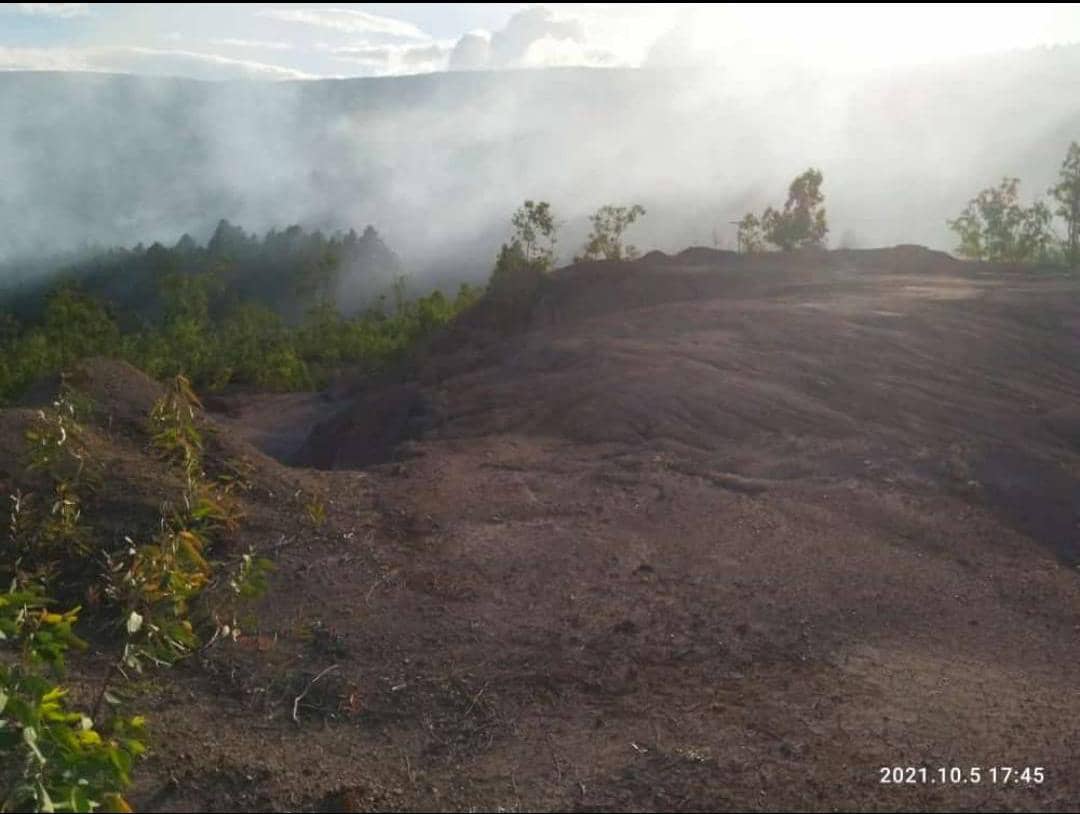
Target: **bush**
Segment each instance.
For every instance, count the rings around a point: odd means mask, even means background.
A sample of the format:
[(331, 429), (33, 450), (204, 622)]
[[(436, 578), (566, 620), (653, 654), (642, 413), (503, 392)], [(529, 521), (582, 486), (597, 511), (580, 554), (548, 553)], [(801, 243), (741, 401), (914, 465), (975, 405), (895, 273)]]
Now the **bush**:
[[(121, 703), (108, 689), (110, 680), (157, 665), (168, 665), (190, 654), (201, 641), (200, 626), (236, 636), (236, 605), (257, 596), (266, 586), (270, 564), (249, 551), (224, 576), (232, 595), (228, 601), (207, 601), (206, 590), (222, 567), (210, 560), (211, 547), (238, 524), (241, 515), (229, 492), (232, 484), (209, 480), (203, 468), (203, 441), (199, 426), (200, 401), (184, 377), (177, 377), (151, 411), (149, 429), (153, 446), (184, 474), (184, 493), (165, 503), (158, 530), (147, 543), (124, 537), (116, 546), (96, 539), (83, 517), (82, 494), (91, 494), (96, 469), (78, 419), (77, 394), (64, 393), (51, 410), (43, 410), (27, 432), (27, 466), (39, 481), (45, 475), (56, 494), (35, 512), (31, 495), (12, 494), (8, 544), (0, 549), (0, 645), (9, 652), (0, 657), (0, 810), (130, 811), (122, 795), (130, 783), (134, 761), (145, 751), (143, 718), (121, 715), (114, 709), (99, 717), (102, 700), (112, 709)], [(68, 707), (62, 681), (67, 652), (86, 646), (75, 632), (80, 608), (58, 611), (48, 595), (96, 597), (101, 604), (97, 620), (121, 635), (122, 645), (91, 715)], [(194, 613), (199, 604), (201, 625)]]

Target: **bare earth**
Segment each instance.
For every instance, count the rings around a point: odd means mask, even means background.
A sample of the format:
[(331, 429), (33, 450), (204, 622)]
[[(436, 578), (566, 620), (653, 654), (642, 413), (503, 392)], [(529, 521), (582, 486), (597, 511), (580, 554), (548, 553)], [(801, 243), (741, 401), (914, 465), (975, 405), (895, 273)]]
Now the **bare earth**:
[[(257, 465), (246, 542), (273, 547), (279, 570), (247, 637), (214, 648), (148, 690), (144, 703), (162, 738), (142, 771), (134, 802), (143, 809), (765, 810), (970, 809), (1072, 810), (1080, 803), (1080, 389), (1080, 278), (959, 263), (912, 246), (889, 250), (750, 259), (704, 250), (561, 270), (541, 297), (529, 330), (498, 339), (481, 309), (429, 348), (406, 380), (369, 386), (331, 409), (317, 397), (268, 397), (230, 408), (229, 433), (280, 442), (289, 427), (322, 422), (291, 459), (323, 470), (285, 468), (231, 439)], [(884, 766), (984, 768), (979, 784), (880, 784)], [(287, 496), (293, 488), (321, 491), (330, 498), (329, 523), (312, 530)], [(990, 766), (1045, 767), (1043, 784), (992, 784)]]

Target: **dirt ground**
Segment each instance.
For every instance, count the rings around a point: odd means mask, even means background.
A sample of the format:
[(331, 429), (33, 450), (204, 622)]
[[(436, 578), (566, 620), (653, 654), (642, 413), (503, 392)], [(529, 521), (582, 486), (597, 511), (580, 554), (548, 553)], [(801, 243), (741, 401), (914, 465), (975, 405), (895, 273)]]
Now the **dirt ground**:
[[(1080, 316), (1080, 278), (963, 263), (914, 247), (748, 259), (702, 249), (625, 264), (590, 264), (558, 272), (537, 303), (529, 330), (497, 337), (483, 307), (430, 346), (403, 378), (354, 387), (352, 397), (270, 396), (229, 403), (220, 442), (254, 467), (247, 526), (236, 543), (270, 550), (279, 567), (245, 637), (212, 648), (143, 688), (140, 700), (158, 734), (132, 799), (143, 810), (971, 810), (1074, 810), (1080, 803)], [(983, 768), (982, 783), (881, 784), (881, 767)], [(326, 496), (329, 521), (314, 529), (298, 508), (297, 490)], [(1043, 783), (993, 783), (991, 767), (1044, 767)], [(141, 454), (135, 436), (117, 441), (119, 458)], [(248, 446), (246, 438), (300, 466), (286, 467)], [(89, 682), (99, 667), (92, 654), (77, 667)]]

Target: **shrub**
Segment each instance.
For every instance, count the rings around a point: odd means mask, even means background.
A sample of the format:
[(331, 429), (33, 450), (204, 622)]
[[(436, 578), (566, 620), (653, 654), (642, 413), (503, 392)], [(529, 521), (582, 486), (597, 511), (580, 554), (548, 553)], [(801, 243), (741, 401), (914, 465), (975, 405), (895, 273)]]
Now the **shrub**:
[[(108, 690), (109, 682), (131, 670), (168, 665), (190, 654), (201, 640), (193, 616), (195, 603), (203, 599), (217, 569), (208, 554), (217, 536), (234, 529), (241, 516), (228, 491), (236, 479), (223, 486), (207, 479), (203, 465), (204, 445), (198, 422), (199, 400), (187, 379), (178, 375), (152, 409), (149, 421), (152, 444), (185, 474), (184, 492), (172, 511), (164, 509), (159, 531), (145, 544), (126, 538), (120, 551), (94, 545), (90, 529), (82, 521), (79, 497), (96, 468), (78, 421), (77, 393), (62, 395), (50, 410), (43, 410), (27, 433), (29, 471), (49, 476), (56, 494), (48, 511), (31, 511), (30, 496), (17, 491), (11, 497), (8, 544), (0, 549), (0, 578), (7, 587), (0, 595), (0, 645), (10, 652), (0, 657), (0, 810), (130, 810), (122, 795), (130, 783), (134, 760), (144, 752), (144, 721), (140, 716), (98, 715), (102, 700), (114, 706), (120, 703)], [(80, 607), (58, 612), (47, 593), (81, 594), (88, 584), (106, 597), (106, 624), (119, 630), (123, 644), (91, 716), (69, 707), (62, 681), (67, 652), (86, 646), (75, 633)], [(250, 550), (225, 575), (231, 599), (204, 606), (218, 634), (237, 635), (235, 617), (238, 604), (259, 595), (266, 587), (271, 564)], [(96, 569), (98, 554), (104, 562), (103, 574)]]

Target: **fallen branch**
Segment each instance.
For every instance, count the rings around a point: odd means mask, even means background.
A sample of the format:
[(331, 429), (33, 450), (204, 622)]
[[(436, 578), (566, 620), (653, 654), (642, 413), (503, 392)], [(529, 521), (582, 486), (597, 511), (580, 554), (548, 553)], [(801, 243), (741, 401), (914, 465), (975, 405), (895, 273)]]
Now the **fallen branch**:
[(300, 721), (298, 716), (299, 704), (317, 682), (327, 674), (337, 669), (339, 665), (335, 664), (324, 669), (312, 679), (302, 693), (294, 699), (292, 716), (294, 721), (299, 725)]

